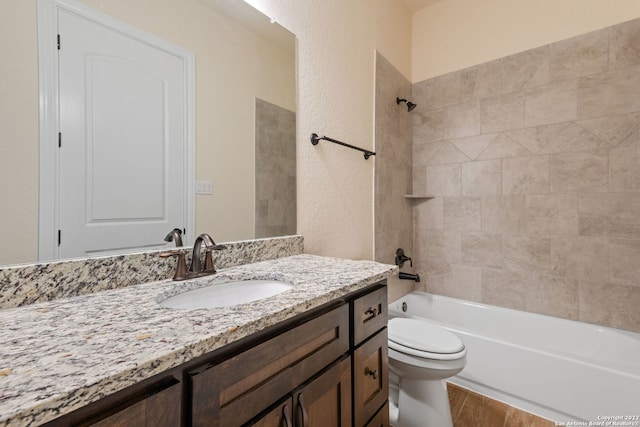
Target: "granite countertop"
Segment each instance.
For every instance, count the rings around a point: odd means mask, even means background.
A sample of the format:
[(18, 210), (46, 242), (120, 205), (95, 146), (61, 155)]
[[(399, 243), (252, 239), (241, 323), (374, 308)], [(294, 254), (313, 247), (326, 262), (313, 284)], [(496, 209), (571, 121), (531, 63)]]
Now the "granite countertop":
[[(397, 272), (398, 267), (369, 261), (356, 261), (308, 255), (298, 255), (219, 270), (217, 274), (187, 282), (166, 281), (143, 284), (11, 309), (0, 310), (0, 426), (16, 426), (38, 425), (162, 372), (177, 366), (279, 322), (391, 276)], [(231, 280), (256, 278), (286, 281), (293, 284), (293, 288), (281, 294), (257, 302), (215, 309), (181, 310), (161, 307), (158, 302), (181, 291)]]

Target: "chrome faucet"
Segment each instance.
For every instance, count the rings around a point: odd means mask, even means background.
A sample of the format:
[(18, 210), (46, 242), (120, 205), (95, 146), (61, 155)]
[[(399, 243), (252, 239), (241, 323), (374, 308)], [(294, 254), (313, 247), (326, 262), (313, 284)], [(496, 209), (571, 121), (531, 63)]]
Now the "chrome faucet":
[[(164, 258), (174, 256), (178, 258), (176, 270), (173, 280), (177, 281), (195, 278), (217, 273), (212, 258), (212, 251), (226, 249), (225, 245), (217, 245), (208, 234), (204, 233), (199, 235), (194, 243), (191, 262), (191, 268), (188, 270), (186, 266), (185, 256), (185, 252), (181, 250), (177, 250), (161, 253), (159, 256)], [(203, 245), (204, 245), (205, 257), (204, 266), (202, 265), (201, 254)]]

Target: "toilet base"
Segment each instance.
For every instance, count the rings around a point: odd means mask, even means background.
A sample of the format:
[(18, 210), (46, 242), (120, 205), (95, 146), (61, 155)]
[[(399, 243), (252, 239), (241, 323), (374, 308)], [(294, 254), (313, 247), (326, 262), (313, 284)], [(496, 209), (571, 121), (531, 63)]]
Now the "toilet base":
[(431, 381), (419, 380), (414, 380), (403, 378), (399, 387), (398, 406), (398, 419), (395, 427), (452, 427), (453, 425), (446, 384), (445, 380), (435, 380)]

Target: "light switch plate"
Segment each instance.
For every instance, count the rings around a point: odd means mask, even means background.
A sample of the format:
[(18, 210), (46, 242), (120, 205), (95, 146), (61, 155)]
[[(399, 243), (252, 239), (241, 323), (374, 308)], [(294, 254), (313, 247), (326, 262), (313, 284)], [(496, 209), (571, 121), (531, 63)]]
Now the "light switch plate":
[(196, 181), (196, 194), (212, 195), (213, 193), (213, 189), (212, 182), (210, 181)]

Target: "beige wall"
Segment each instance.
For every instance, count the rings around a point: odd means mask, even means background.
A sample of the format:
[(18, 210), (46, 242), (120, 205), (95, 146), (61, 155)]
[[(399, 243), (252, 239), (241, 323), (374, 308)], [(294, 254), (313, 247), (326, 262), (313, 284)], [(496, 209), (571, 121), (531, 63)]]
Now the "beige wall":
[(373, 178), (374, 158), (365, 161), (361, 153), (324, 141), (314, 147), (309, 141), (310, 134), (315, 132), (368, 149), (373, 149), (374, 58), (376, 13), (369, 0), (303, 0), (293, 1), (271, 0), (251, 0), (250, 2), (297, 35), (298, 94), (297, 155), (298, 232), (305, 236), (305, 253), (364, 259), (373, 259)]
[(411, 81), (411, 75), (412, 59), (411, 55), (412, 37), (412, 13), (403, 1), (393, 0), (377, 0), (376, 41), (376, 50), (406, 78)]
[(640, 16), (640, 2), (636, 0), (534, 0), (524, 1), (502, 0), (444, 0), (413, 14), (413, 58), (412, 81), (417, 82), (436, 76), (519, 52), (635, 18)]
[[(246, 239), (254, 237), (254, 117), (256, 96), (295, 112), (295, 57), (247, 31), (196, 0), (169, 0), (161, 3), (151, 0), (115, 0), (107, 2), (99, 0), (82, 0), (85, 4), (196, 53), (196, 157), (196, 179), (213, 181), (214, 196), (196, 196), (196, 233), (208, 232), (218, 241)], [(11, 58), (0, 66), (0, 110), (2, 137), (0, 163), (0, 205), (3, 211), (0, 223), (0, 235), (11, 244), (0, 247), (0, 264), (34, 261), (37, 257), (38, 154), (38, 115), (36, 14), (35, 1), (12, 1), (0, 16), (2, 58)]]

